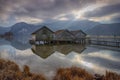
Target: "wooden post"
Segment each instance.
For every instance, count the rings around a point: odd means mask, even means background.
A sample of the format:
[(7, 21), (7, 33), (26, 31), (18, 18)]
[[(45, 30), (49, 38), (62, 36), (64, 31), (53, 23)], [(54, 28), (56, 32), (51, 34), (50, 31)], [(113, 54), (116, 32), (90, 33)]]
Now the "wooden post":
[(39, 44), (37, 45), (40, 45), (41, 44), (39, 40), (38, 42)]

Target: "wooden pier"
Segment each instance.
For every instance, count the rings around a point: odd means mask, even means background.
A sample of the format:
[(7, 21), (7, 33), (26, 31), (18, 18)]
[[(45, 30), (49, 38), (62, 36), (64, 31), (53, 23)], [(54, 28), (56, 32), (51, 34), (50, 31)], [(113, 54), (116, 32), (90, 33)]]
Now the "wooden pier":
[(118, 47), (119, 49), (120, 45), (120, 36), (96, 36), (92, 37), (94, 36), (89, 36), (87, 39), (88, 44), (97, 45), (107, 46), (114, 47)]
[(103, 41), (93, 40), (89, 40), (89, 44), (98, 45), (107, 46), (116, 47), (120, 47), (120, 42), (114, 41)]

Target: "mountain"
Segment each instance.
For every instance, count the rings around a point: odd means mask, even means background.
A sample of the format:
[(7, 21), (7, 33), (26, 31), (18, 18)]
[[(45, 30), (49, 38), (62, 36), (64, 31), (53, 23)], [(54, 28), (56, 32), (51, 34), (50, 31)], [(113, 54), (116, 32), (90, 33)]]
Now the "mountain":
[(115, 35), (120, 36), (120, 23), (114, 23), (110, 24), (101, 24), (91, 29), (86, 31), (89, 35)]
[(2, 34), (9, 31), (13, 33), (14, 39), (15, 40), (23, 44), (28, 44), (29, 40), (31, 36), (31, 33), (35, 31), (43, 26), (47, 26), (54, 31), (61, 29), (77, 30), (81, 29), (82, 30), (86, 32), (87, 34), (92, 35), (119, 35), (120, 37), (120, 23), (108, 24), (99, 24), (101, 23), (85, 20), (79, 20), (77, 21), (51, 21), (45, 22), (41, 24), (36, 25), (24, 23), (24, 22), (17, 23), (12, 26), (8, 28), (2, 27), (0, 27), (0, 34)]
[(74, 21), (76, 20), (72, 21), (68, 20), (69, 21), (58, 21), (50, 20), (48, 21), (44, 21), (46, 22), (36, 25), (30, 24), (23, 22), (17, 23), (10, 27), (12, 28), (8, 29), (9, 28), (5, 29), (7, 28), (0, 29), (1, 30), (5, 32), (9, 32), (8, 31), (12, 32), (15, 40), (20, 42), (24, 44), (27, 44), (31, 36), (31, 33), (35, 31), (43, 26), (47, 26), (54, 31), (61, 29), (63, 29), (76, 30), (80, 29), (84, 31), (85, 31), (92, 28), (97, 25), (101, 23), (99, 23), (86, 20), (80, 20)]
[(40, 26), (34, 26), (36, 25), (29, 24), (22, 22), (18, 23), (16, 23), (16, 24), (12, 26), (10, 32), (12, 32), (14, 36), (14, 39), (24, 44), (27, 44), (31, 36), (31, 33), (40, 28), (42, 26), (38, 25)]
[(96, 26), (97, 25), (101, 24), (100, 23), (87, 20), (78, 20), (80, 21), (76, 21), (72, 23), (68, 29), (73, 30), (79, 30), (80, 29), (84, 31), (88, 30)]
[(6, 32), (10, 31), (11, 28), (9, 27), (0, 27), (0, 34), (4, 34)]
[(15, 40), (20, 42), (24, 44), (27, 44), (31, 36), (31, 33), (35, 31), (43, 26), (47, 26), (54, 31), (61, 29), (65, 29), (74, 30), (83, 29), (81, 30), (85, 31), (92, 28), (97, 25), (101, 23), (99, 23), (86, 20), (81, 20), (73, 21), (67, 20), (69, 21), (58, 21), (50, 20), (48, 21), (44, 21), (46, 22), (37, 25), (29, 24), (28, 24), (24, 22), (17, 23), (12, 26), (11, 27), (10, 32), (12, 32)]
[(60, 29), (64, 29), (75, 30), (79, 30), (80, 29), (84, 31), (88, 30), (96, 26), (97, 25), (101, 24), (100, 23), (87, 20), (78, 20), (74, 21), (76, 20), (72, 21), (68, 20), (69, 21), (54, 21), (56, 22), (52, 21), (51, 23), (44, 23), (41, 25), (45, 25), (49, 27), (53, 30), (55, 31)]
[(36, 27), (35, 26), (31, 24), (23, 23), (25, 22), (19, 22), (21, 23), (17, 23), (11, 27), (11, 32), (15, 33), (15, 36), (17, 34), (21, 34), (26, 32), (29, 31), (31, 32), (32, 29)]

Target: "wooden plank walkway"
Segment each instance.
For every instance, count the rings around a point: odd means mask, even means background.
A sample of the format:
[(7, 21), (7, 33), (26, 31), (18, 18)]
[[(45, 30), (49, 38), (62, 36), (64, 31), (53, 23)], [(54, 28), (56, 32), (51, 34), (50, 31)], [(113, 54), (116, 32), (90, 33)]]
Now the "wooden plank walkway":
[(97, 45), (105, 46), (116, 47), (120, 48), (120, 36), (101, 36), (103, 35), (96, 36), (92, 36), (88, 35), (86, 38), (86, 41), (88, 44)]
[(120, 47), (120, 41), (107, 41), (95, 40), (88, 40), (89, 45), (90, 44), (97, 45), (109, 46), (114, 47)]

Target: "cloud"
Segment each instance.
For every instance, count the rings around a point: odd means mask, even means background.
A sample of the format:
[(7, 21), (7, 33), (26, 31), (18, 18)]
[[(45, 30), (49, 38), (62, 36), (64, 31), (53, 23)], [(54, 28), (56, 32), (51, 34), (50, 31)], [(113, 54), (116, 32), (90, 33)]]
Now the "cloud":
[[(58, 16), (62, 14), (68, 15), (68, 16), (60, 18), (60, 19), (64, 20), (62, 19), (72, 19), (76, 16), (72, 15), (72, 17), (68, 14), (70, 14), (74, 11), (78, 11), (78, 13), (82, 9), (90, 5), (101, 4), (108, 4), (108, 5), (118, 2), (116, 3), (120, 2), (119, 0), (114, 0), (114, 3), (113, 0), (98, 0), (100, 1), (96, 0), (28, 0), (30, 1), (26, 0), (0, 0), (0, 21), (2, 21), (9, 22), (11, 19), (12, 18), (14, 19), (16, 17), (25, 19), (22, 17), (28, 17), (35, 18), (39, 19), (38, 18), (44, 21), (45, 20), (49, 19), (53, 19)], [(93, 14), (91, 11), (90, 14), (89, 14), (84, 15), (89, 17)], [(115, 13), (117, 8), (118, 10), (119, 4), (118, 7), (112, 8), (113, 10), (114, 8), (113, 13), (115, 10)], [(16, 21), (15, 22), (16, 18), (15, 20), (11, 21), (15, 23)], [(110, 10), (109, 9), (104, 7), (104, 8), (109, 10), (110, 13)], [(102, 14), (101, 10), (98, 12)], [(94, 13), (96, 16), (97, 12), (96, 11), (96, 14)], [(103, 8), (102, 9), (105, 11)], [(79, 19), (79, 16), (78, 17)]]
[(30, 17), (17, 17), (15, 18), (17, 22), (23, 22), (30, 23), (34, 24), (41, 23), (44, 21), (38, 18)]
[(14, 15), (21, 16), (25, 15), (34, 17), (38, 17), (43, 19), (52, 18), (55, 16), (65, 13), (69, 13), (71, 10), (80, 8), (81, 6), (80, 0), (73, 0), (75, 1), (71, 0), (30, 0), (30, 1), (25, 3), (24, 1), (21, 5), (23, 7), (18, 7), (18, 9), (16, 8), (18, 10), (14, 11)]
[(0, 0), (0, 6), (1, 14), (5, 14), (8, 13), (19, 16), (27, 15), (28, 16), (34, 16), (46, 18), (52, 17), (63, 13), (68, 13), (72, 10), (76, 10), (79, 9), (85, 5), (95, 2), (97, 0), (90, 0), (92, 1), (88, 0), (28, 0), (30, 1), (26, 0)]
[(117, 4), (112, 5), (108, 5), (98, 8), (94, 9), (96, 10), (86, 12), (84, 15), (86, 17), (101, 17), (113, 14), (119, 13), (120, 11), (119, 7), (120, 9), (120, 3)]
[(119, 14), (117, 15), (116, 15), (113, 17), (111, 19), (112, 22), (120, 22), (120, 14)]
[(61, 21), (67, 20), (71, 20), (75, 18), (75, 15), (71, 13), (67, 13), (69, 14), (61, 14), (57, 16), (56, 16), (52, 19), (57, 20), (63, 20)]

